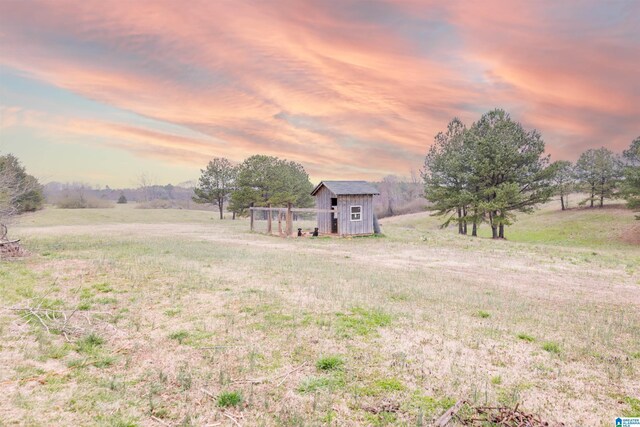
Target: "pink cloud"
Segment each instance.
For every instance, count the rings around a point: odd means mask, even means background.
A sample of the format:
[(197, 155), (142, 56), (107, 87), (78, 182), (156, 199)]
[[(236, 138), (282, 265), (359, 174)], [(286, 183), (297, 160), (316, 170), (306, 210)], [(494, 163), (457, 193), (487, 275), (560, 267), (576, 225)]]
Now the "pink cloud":
[[(175, 157), (199, 167), (212, 156), (222, 155), (238, 160), (255, 153), (274, 154), (304, 163), (317, 177), (357, 176), (372, 179), (388, 173), (405, 173), (418, 165), (433, 137), (455, 115), (470, 123), (484, 110), (500, 106), (512, 111), (515, 118), (541, 130), (555, 156), (576, 158), (575, 150), (603, 144), (602, 138), (610, 136), (611, 148), (622, 149), (637, 131), (639, 86), (637, 79), (640, 41), (625, 39), (626, 31), (633, 32), (633, 19), (600, 28), (588, 20), (573, 20), (566, 10), (540, 3), (522, 2), (440, 3), (408, 2), (383, 4), (300, 2), (192, 2), (187, 6), (174, 1), (146, 2), (4, 2), (0, 7), (0, 56), (4, 65), (83, 96), (128, 111), (198, 131), (204, 138), (189, 138), (118, 124), (108, 118), (92, 124), (94, 131), (118, 140), (117, 146), (143, 156), (167, 160)], [(411, 19), (429, 25), (437, 19), (449, 28), (448, 34), (420, 38), (402, 31)], [(70, 132), (81, 132), (86, 123), (70, 119), (64, 127)], [(358, 8), (387, 7), (377, 17), (358, 13)], [(640, 17), (638, 6), (631, 5), (630, 16)], [(397, 22), (384, 15), (387, 9)]]

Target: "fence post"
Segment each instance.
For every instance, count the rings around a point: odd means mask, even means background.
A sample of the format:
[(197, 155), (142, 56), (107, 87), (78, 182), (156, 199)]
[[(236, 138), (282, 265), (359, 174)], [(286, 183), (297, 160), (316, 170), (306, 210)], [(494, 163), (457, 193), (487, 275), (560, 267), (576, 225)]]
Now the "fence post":
[(268, 204), (268, 220), (267, 229), (267, 233), (270, 234), (272, 233), (272, 217), (271, 204)]
[(250, 230), (253, 231), (254, 231), (254, 212), (253, 207), (254, 203), (251, 203), (250, 206)]
[(288, 203), (287, 207), (286, 226), (286, 233), (287, 237), (291, 236), (292, 232), (292, 210), (291, 212), (292, 207), (292, 203)]

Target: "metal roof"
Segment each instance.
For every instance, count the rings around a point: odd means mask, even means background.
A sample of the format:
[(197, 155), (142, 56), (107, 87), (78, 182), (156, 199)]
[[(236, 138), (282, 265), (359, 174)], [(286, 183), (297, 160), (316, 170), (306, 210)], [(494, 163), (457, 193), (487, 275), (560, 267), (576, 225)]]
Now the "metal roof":
[(315, 195), (324, 184), (331, 192), (337, 196), (340, 195), (379, 195), (379, 191), (372, 185), (365, 181), (321, 181), (314, 189), (310, 195)]

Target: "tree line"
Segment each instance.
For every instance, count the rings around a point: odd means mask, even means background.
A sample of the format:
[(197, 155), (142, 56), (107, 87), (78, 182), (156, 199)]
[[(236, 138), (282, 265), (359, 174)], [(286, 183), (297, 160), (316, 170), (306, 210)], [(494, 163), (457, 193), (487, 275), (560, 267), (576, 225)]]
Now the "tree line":
[(559, 195), (562, 209), (566, 209), (567, 196), (574, 191), (585, 191), (588, 196), (579, 203), (593, 207), (597, 204), (602, 207), (606, 198), (625, 197), (633, 209), (640, 206), (640, 137), (620, 157), (605, 148), (586, 150), (575, 164), (565, 161), (551, 163), (549, 155), (545, 154), (545, 143), (537, 130), (527, 130), (504, 110), (496, 109), (484, 114), (468, 128), (461, 120), (454, 118), (448, 125), (446, 131), (438, 133), (427, 153), (422, 171), (426, 199), (432, 203), (437, 215), (444, 217), (443, 228), (455, 222), (460, 234), (467, 234), (470, 227), (472, 236), (477, 236), (478, 227), (485, 222), (491, 227), (493, 238), (505, 238), (505, 227), (514, 223), (517, 213), (529, 213), (538, 205), (549, 201), (552, 196)]
[(252, 155), (236, 166), (225, 158), (215, 158), (209, 162), (206, 168), (201, 170), (201, 175), (194, 190), (193, 200), (198, 203), (212, 204), (218, 207), (220, 219), (224, 219), (224, 212), (226, 204), (234, 217), (245, 214), (250, 206), (285, 206), (289, 203), (298, 207), (312, 207), (314, 203), (311, 193), (313, 186), (309, 179), (308, 175), (301, 164), (276, 157), (263, 155)]

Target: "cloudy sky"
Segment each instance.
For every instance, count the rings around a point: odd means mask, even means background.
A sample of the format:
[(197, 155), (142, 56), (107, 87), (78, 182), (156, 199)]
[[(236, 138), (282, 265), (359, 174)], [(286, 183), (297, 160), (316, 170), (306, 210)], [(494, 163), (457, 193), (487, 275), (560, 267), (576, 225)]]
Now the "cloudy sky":
[(159, 183), (193, 180), (211, 157), (223, 156), (237, 162), (252, 154), (269, 154), (301, 162), (314, 179), (377, 179), (389, 173), (408, 175), (411, 169), (418, 169), (434, 136), (456, 115), (470, 125), (482, 112), (501, 106), (527, 127), (540, 129), (553, 159), (575, 159), (584, 149), (605, 146), (619, 152), (640, 134), (640, 1), (415, 1), (165, 0), (56, 1), (0, 0), (0, 151), (18, 154), (30, 172), (47, 181), (80, 181), (116, 187), (132, 185), (143, 171)]

